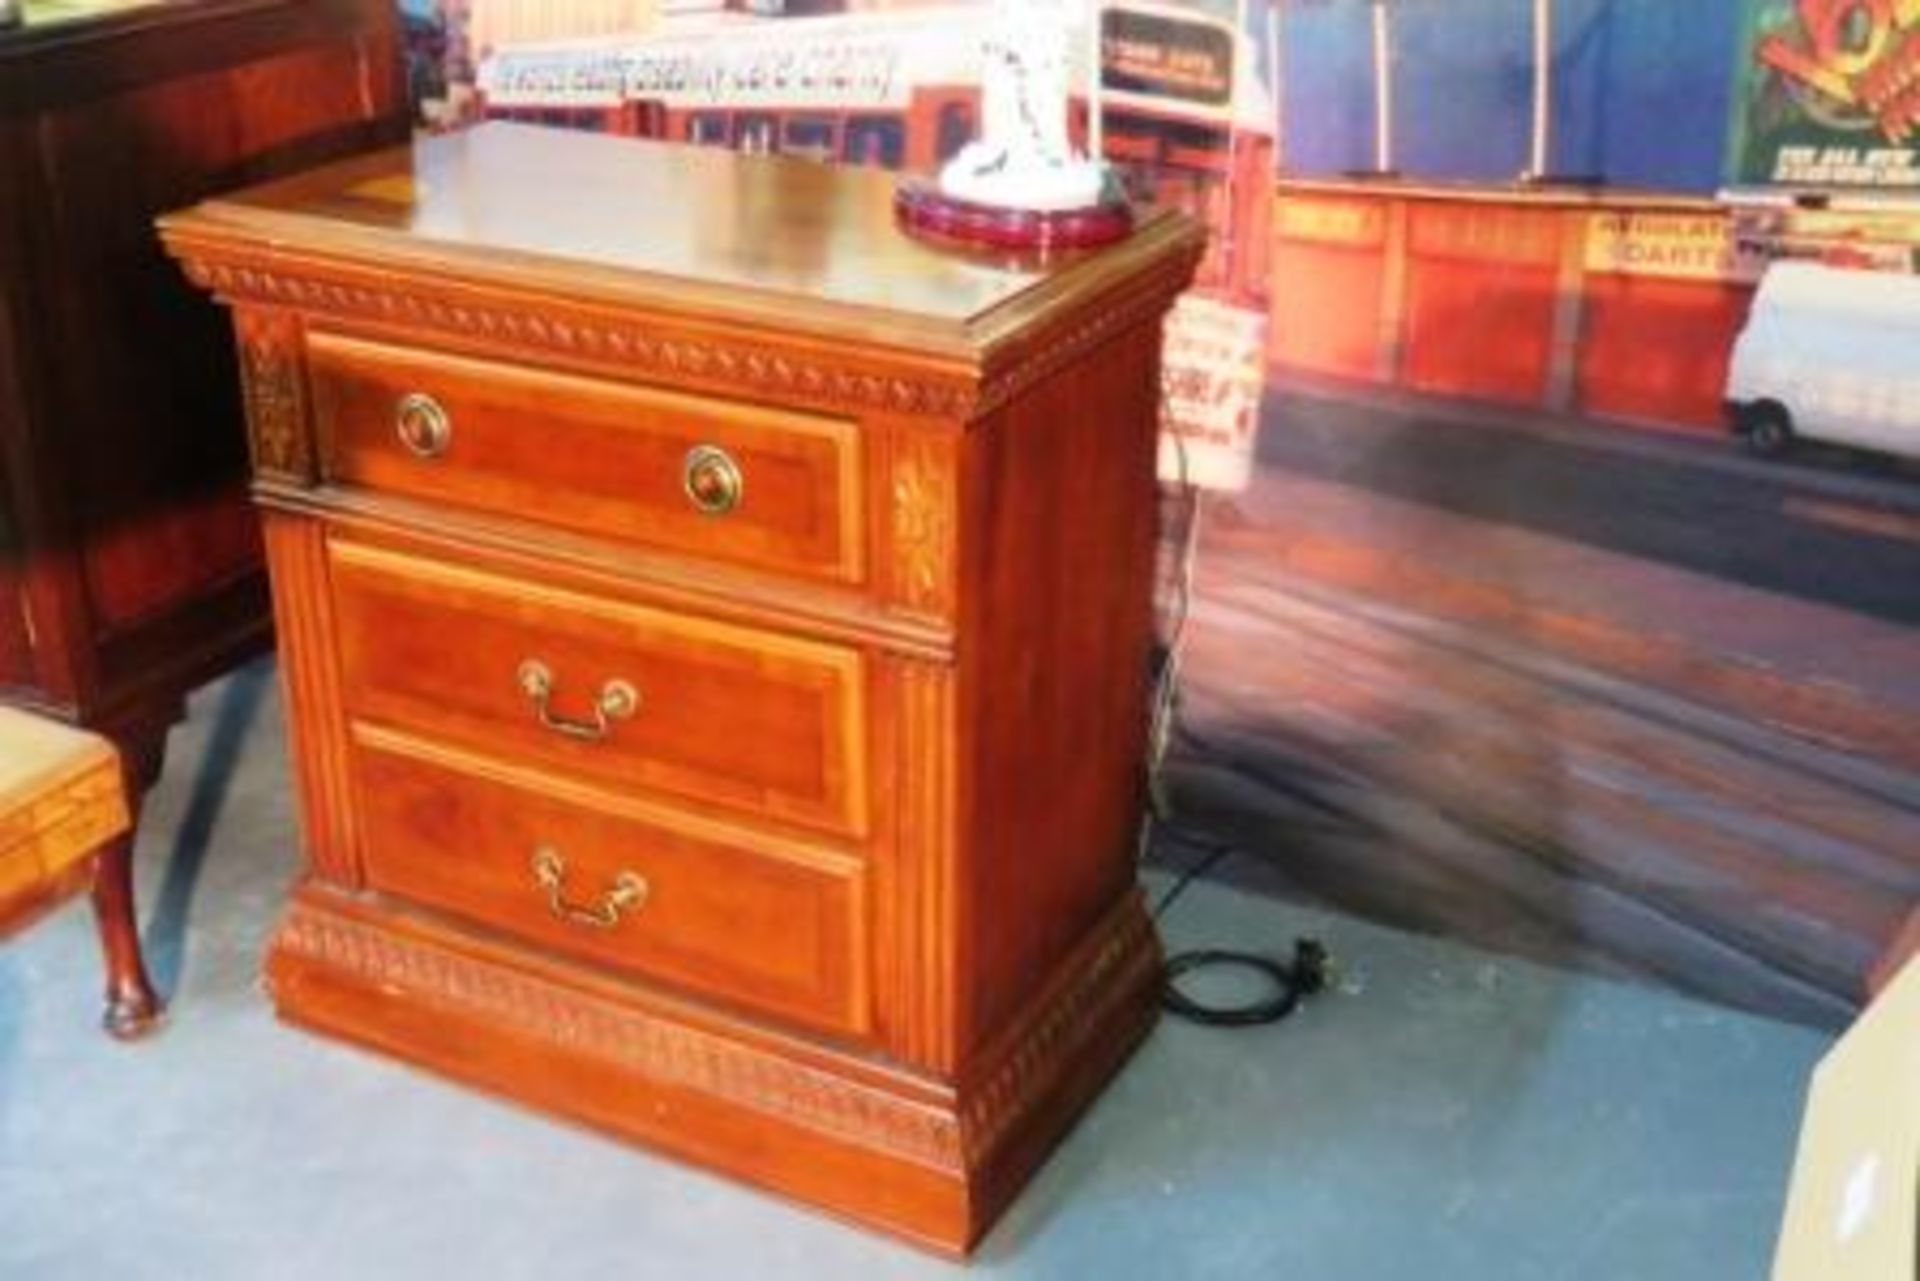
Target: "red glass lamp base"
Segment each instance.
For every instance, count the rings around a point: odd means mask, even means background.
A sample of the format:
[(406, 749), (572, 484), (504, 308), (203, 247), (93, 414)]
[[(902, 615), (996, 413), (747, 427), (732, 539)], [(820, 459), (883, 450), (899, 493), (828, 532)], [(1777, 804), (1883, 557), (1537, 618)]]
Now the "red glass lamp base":
[(910, 233), (971, 244), (1018, 250), (1053, 250), (1095, 247), (1124, 238), (1133, 228), (1133, 210), (1125, 200), (1117, 199), (1075, 209), (1053, 210), (1025, 210), (979, 204), (946, 195), (931, 181), (908, 179), (896, 189), (894, 207), (897, 222)]

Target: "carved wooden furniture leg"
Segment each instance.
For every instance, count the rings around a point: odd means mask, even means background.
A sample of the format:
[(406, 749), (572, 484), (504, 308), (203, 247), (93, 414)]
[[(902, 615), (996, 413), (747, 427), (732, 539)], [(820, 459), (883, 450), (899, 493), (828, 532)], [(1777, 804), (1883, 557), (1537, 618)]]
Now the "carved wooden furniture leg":
[(152, 987), (142, 954), (133, 902), (132, 879), (133, 830), (106, 843), (96, 856), (91, 896), (106, 969), (105, 1006), (102, 1022), (106, 1032), (121, 1040), (135, 1039), (156, 1028), (164, 1009)]
[(129, 775), (140, 763), (128, 763), (106, 738), (51, 720), (0, 705), (0, 938), (33, 922), (40, 914), (91, 885), (107, 969), (106, 1030), (122, 1039), (139, 1035), (156, 1025), (161, 1008), (146, 974), (133, 913), (131, 881), (132, 807), (129, 803)]

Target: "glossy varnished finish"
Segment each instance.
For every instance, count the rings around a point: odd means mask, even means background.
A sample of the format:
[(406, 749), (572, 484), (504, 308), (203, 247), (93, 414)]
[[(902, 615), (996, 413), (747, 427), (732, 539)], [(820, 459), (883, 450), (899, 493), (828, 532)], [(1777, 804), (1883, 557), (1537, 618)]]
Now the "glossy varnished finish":
[[(866, 862), (843, 851), (720, 824), (599, 788), (558, 786), (551, 776), (369, 729), (357, 743), (355, 770), (365, 827), (367, 879), (373, 888), (454, 912), (553, 950), (831, 1029), (862, 1033), (870, 1015), (863, 991), (867, 964), (860, 940)], [(549, 893), (533, 864), (545, 850), (558, 885)], [(623, 876), (639, 889), (618, 899)]]
[(959, 1027), (977, 1039), (1003, 1025), (1054, 963), (1132, 884), (1132, 867), (1112, 852), (1130, 847), (1137, 831), (1147, 727), (1139, 705), (1150, 661), (1152, 583), (1138, 568), (1152, 563), (1156, 524), (1155, 441), (1150, 433), (1115, 431), (1113, 426), (1157, 399), (1159, 334), (1144, 327), (1122, 336), (978, 424), (967, 440), (963, 498), (980, 506), (967, 522), (980, 540), (964, 568), (961, 597), (977, 610), (971, 640), (959, 653), (967, 811), (961, 819), (975, 845), (959, 864), (959, 900), (974, 907), (959, 917), (961, 952), (975, 960)]
[[(387, 142), (405, 129), (393, 15), (383, 0), (170, 0), (117, 15), (0, 32), (0, 699), (104, 732), (119, 745), (133, 809), (160, 769), (165, 737), (191, 687), (265, 648), (271, 639), (257, 523), (246, 502), (246, 453), (230, 350), (218, 310), (182, 282), (153, 237), (152, 215), (219, 188)], [(67, 873), (89, 881), (109, 967), (107, 1027), (126, 1036), (150, 1026), (160, 1009), (141, 962), (131, 887), (132, 834), (123, 831)]]
[[(863, 500), (857, 432), (850, 421), (647, 390), (609, 380), (569, 377), (502, 362), (462, 360), (317, 331), (308, 338), (316, 426), (326, 452), (320, 468), (329, 481), (422, 498), (512, 519), (537, 510), (542, 522), (597, 535), (833, 581), (856, 582), (864, 575)], [(689, 499), (688, 484), (697, 451), (714, 452), (737, 477), (737, 495), (721, 513)], [(410, 438), (396, 419), (396, 406), (428, 385), (437, 390), (422, 412), (438, 413), (433, 441)], [(529, 435), (541, 439), (538, 451), (525, 447)]]
[(191, 276), (234, 306), (280, 628), (309, 866), (268, 961), (282, 1016), (374, 1046), (947, 1251), (968, 1249), (1153, 1021), (1159, 954), (1133, 882), (1151, 582), (1159, 321), (1195, 266), (1197, 232), (1161, 215), (1112, 250), (1014, 266), (945, 255), (894, 230), (887, 182), (859, 173), (496, 125), (295, 179), (166, 219), (165, 236)]
[[(478, 572), (341, 541), (332, 546), (330, 565), (345, 703), (350, 716), (368, 723), (423, 728), (471, 748), (589, 778), (853, 835), (867, 831), (865, 684), (858, 650), (560, 590), (531, 580)], [(633, 710), (626, 716), (606, 715), (595, 706), (615, 682), (632, 692)], [(544, 704), (521, 684), (524, 667), (538, 663), (552, 678)]]
[(389, 141), (404, 124), (392, 15), (375, 0), (189, 0), (0, 34), (0, 404), (0, 697), (105, 731), (120, 742), (138, 782), (157, 768), (159, 745), (188, 688), (264, 647), (269, 639), (257, 523), (245, 500), (246, 456), (230, 348), (218, 311), (182, 283), (152, 234), (152, 215), (222, 187)]
[(206, 213), (233, 234), (294, 237), (396, 267), (429, 266), (505, 283), (560, 280), (580, 296), (692, 303), (703, 311), (760, 309), (881, 336), (942, 336), (1024, 293), (1045, 278), (1038, 272), (995, 268), (992, 259), (947, 252), (894, 232), (891, 209), (892, 175), (877, 171), (832, 169), (796, 159), (768, 158), (745, 170), (725, 152), (635, 140), (611, 152), (600, 137), (497, 123), (478, 130), (239, 194)]
[(0, 705), (0, 940), (31, 923), (42, 913), (90, 886), (106, 965), (105, 1028), (123, 1040), (139, 1036), (156, 1026), (163, 1009), (146, 972), (133, 917), (131, 887), (132, 808), (122, 759), (104, 738)]

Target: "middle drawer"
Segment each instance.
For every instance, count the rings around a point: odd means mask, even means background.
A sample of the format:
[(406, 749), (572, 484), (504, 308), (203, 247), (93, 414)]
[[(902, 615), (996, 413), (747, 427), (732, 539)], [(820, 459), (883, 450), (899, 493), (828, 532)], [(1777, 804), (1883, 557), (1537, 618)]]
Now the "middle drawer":
[(618, 787), (638, 787), (860, 838), (868, 828), (864, 661), (855, 649), (621, 603), (336, 538), (329, 551), (346, 708), (353, 719), (393, 725), (513, 759), (537, 762)]

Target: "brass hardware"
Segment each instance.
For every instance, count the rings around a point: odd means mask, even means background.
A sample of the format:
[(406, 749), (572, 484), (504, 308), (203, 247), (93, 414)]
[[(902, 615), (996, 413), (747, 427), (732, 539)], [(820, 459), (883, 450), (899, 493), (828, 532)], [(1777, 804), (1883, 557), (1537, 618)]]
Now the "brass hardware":
[(452, 427), (449, 415), (434, 397), (425, 393), (411, 393), (401, 399), (395, 411), (395, 431), (400, 442), (411, 452), (421, 458), (436, 458), (444, 454), (450, 442)]
[(560, 921), (598, 929), (610, 929), (617, 925), (624, 914), (643, 908), (650, 891), (647, 880), (636, 872), (622, 871), (615, 878), (611, 888), (604, 892), (596, 903), (583, 905), (567, 902), (564, 891), (566, 868), (563, 858), (552, 846), (542, 845), (535, 849), (531, 859), (531, 869), (537, 883), (545, 893), (550, 914)]
[(683, 464), (683, 488), (688, 498), (698, 510), (707, 515), (722, 515), (737, 507), (741, 499), (744, 484), (742, 474), (735, 460), (721, 447), (710, 445), (699, 445), (688, 451)]
[(556, 682), (551, 669), (538, 659), (527, 659), (520, 664), (516, 678), (522, 691), (533, 703), (540, 723), (548, 729), (581, 741), (601, 741), (610, 735), (613, 721), (629, 719), (638, 709), (640, 701), (638, 692), (630, 682), (617, 679), (606, 681), (592, 705), (593, 720), (589, 722), (557, 715), (552, 711), (551, 702)]

